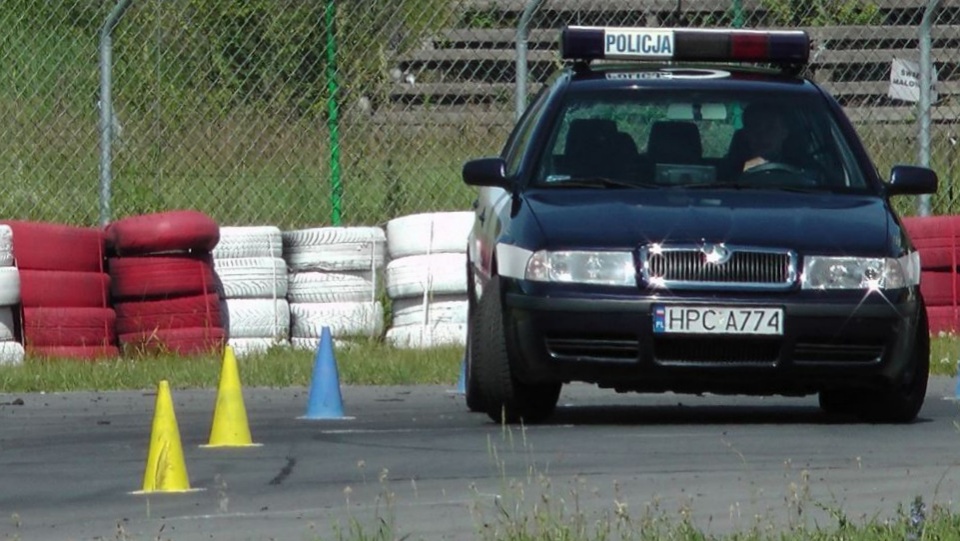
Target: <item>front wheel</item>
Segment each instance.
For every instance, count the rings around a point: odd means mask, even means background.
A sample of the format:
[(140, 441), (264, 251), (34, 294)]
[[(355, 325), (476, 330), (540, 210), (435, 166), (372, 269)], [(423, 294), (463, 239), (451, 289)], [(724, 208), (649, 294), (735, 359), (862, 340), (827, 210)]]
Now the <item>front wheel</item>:
[(899, 381), (884, 389), (870, 393), (861, 406), (860, 415), (864, 420), (881, 423), (908, 423), (914, 420), (922, 407), (926, 393), (929, 374), (930, 342), (928, 324), (925, 307), (921, 305), (914, 343), (910, 355), (910, 365)]
[(819, 391), (818, 399), (820, 408), (826, 413), (830, 415), (854, 415), (860, 412), (860, 397), (858, 391), (854, 389), (831, 389)]
[(485, 408), (478, 384), (478, 378), (476, 372), (477, 363), (476, 360), (476, 355), (479, 348), (478, 339), (476, 310), (476, 306), (469, 306), (468, 311), (467, 340), (465, 362), (466, 362), (465, 379), (465, 401), (470, 412), (484, 412)]
[(510, 366), (511, 352), (506, 339), (499, 278), (494, 276), (490, 281), (477, 305), (476, 336), (474, 355), (474, 373), (481, 401), (489, 417), (495, 422), (514, 423), (520, 422), (535, 423), (542, 421), (552, 414), (558, 401), (562, 383), (529, 384), (520, 381), (514, 376)]

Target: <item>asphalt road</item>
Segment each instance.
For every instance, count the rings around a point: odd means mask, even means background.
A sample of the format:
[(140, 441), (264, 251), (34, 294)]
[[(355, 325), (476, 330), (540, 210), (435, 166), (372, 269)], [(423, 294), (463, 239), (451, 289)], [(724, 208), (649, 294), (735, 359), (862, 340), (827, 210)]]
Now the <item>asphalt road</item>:
[(355, 540), (357, 527), (370, 539), (379, 524), (390, 524), (397, 537), (410, 533), (410, 539), (471, 539), (516, 525), (535, 516), (571, 521), (580, 511), (594, 522), (617, 512), (636, 524), (652, 513), (676, 520), (689, 515), (698, 527), (713, 533), (797, 524), (830, 526), (837, 511), (849, 518), (893, 517), (919, 494), (927, 505), (953, 505), (960, 496), (960, 434), (953, 380), (935, 378), (919, 421), (902, 427), (831, 420), (819, 412), (814, 399), (619, 394), (585, 385), (566, 386), (558, 412), (549, 424), (507, 429), (465, 409), (462, 398), (445, 387), (343, 387), (344, 420), (299, 420), (306, 413), (307, 389), (243, 389), (245, 409), (256, 448), (202, 449), (210, 434), (216, 391), (171, 391), (192, 493), (130, 494), (142, 488), (155, 404), (155, 393), (131, 392), (44, 394), (0, 394), (0, 539), (335, 539), (338, 531)]

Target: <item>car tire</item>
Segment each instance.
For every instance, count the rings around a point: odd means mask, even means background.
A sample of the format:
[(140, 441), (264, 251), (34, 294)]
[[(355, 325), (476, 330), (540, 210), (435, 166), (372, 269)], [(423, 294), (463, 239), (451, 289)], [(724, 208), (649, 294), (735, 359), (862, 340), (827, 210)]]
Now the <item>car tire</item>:
[(465, 355), (465, 363), (466, 363), (464, 387), (466, 405), (469, 411), (474, 412), (485, 412), (485, 408), (478, 382), (478, 376), (475, 374), (477, 365), (475, 358), (476, 352), (479, 348), (479, 335), (476, 329), (477, 325), (477, 312), (476, 307), (468, 308), (468, 316), (467, 335)]
[(15, 261), (13, 253), (13, 235), (12, 230), (9, 225), (4, 224), (0, 224), (0, 267), (4, 267), (13, 266)]
[[(110, 306), (110, 289), (111, 279), (107, 274), (96, 272), (34, 270), (19, 270), (20, 300), (23, 307), (32, 308), (102, 308)], [(5, 267), (4, 269), (17, 269), (14, 267)], [(4, 273), (0, 272), (0, 278)], [(0, 287), (0, 293), (4, 292)]]
[(210, 252), (218, 243), (220, 236), (219, 226), (212, 218), (201, 212), (193, 210), (173, 210), (123, 218), (109, 224), (105, 230), (107, 244), (116, 256), (139, 256), (158, 253), (195, 251)]
[(461, 252), (475, 220), (475, 214), (471, 211), (453, 211), (447, 212), (423, 213), (403, 216), (389, 220), (386, 226), (386, 234), (388, 253), (391, 259), (397, 259), (408, 256), (441, 253), (452, 253)]
[(23, 270), (90, 272), (99, 273), (104, 272), (105, 235), (102, 229), (89, 227), (80, 227), (44, 222), (6, 220), (1, 223), (8, 226), (12, 233), (12, 249), (16, 267)]
[(282, 232), (277, 226), (224, 226), (219, 229), (219, 241), (211, 252), (214, 259), (255, 258), (282, 258)]
[(382, 267), (385, 261), (386, 235), (382, 228), (376, 227), (323, 227), (282, 232), (283, 253), (290, 270), (294, 272), (315, 271), (327, 271), (338, 272), (354, 270), (370, 271)]
[(522, 422), (529, 424), (541, 422), (552, 414), (556, 406), (562, 385), (557, 383), (532, 384), (521, 382), (515, 377), (511, 368), (511, 350), (506, 338), (499, 279), (495, 275), (486, 287), (484, 294), (478, 302), (478, 335), (474, 344), (481, 346), (477, 350), (475, 372), (480, 398), (488, 415), (493, 421), (511, 424)]
[(921, 306), (913, 347), (910, 353), (911, 357), (910, 369), (904, 372), (902, 380), (886, 388), (868, 393), (862, 403), (860, 415), (865, 421), (877, 423), (892, 423), (899, 424), (912, 422), (918, 414), (923, 404), (926, 393), (930, 366), (930, 340), (925, 307)]
[(855, 391), (848, 389), (831, 389), (820, 391), (818, 397), (819, 406), (826, 414), (840, 416), (855, 415), (860, 412), (861, 403), (860, 402), (861, 398)]
[(25, 351), (23, 347), (19, 342), (13, 341), (0, 341), (0, 366), (7, 366), (22, 365), (25, 357)]
[(126, 302), (209, 294), (216, 291), (217, 280), (210, 257), (184, 254), (119, 257), (109, 259), (110, 290), (114, 301)]
[(213, 267), (217, 282), (216, 286), (221, 297), (228, 299), (266, 299), (285, 298), (288, 293), (288, 279), (286, 263), (284, 259), (271, 257), (246, 257), (238, 258), (213, 259)]

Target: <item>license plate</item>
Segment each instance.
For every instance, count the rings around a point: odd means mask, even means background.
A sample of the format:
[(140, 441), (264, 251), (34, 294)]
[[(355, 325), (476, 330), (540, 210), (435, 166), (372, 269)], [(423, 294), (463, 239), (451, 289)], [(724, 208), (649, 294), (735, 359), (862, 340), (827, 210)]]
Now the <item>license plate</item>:
[(783, 309), (768, 307), (745, 307), (653, 305), (653, 329), (655, 333), (722, 334), (783, 335)]

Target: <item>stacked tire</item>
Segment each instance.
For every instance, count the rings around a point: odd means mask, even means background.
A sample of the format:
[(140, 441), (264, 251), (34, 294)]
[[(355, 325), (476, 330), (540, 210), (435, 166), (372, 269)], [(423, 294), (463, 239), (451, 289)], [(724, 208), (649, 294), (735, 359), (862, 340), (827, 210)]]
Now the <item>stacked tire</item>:
[(383, 329), (384, 312), (382, 303), (378, 299), (378, 283), (385, 259), (386, 235), (380, 227), (324, 227), (282, 232), (283, 254), (289, 270), (287, 295), (290, 309), (291, 343), (295, 348), (315, 350), (323, 327), (329, 327), (332, 337), (342, 342), (358, 337), (379, 337)]
[(426, 348), (442, 345), (465, 345), (467, 309), (466, 253), (468, 235), (473, 223), (474, 215), (470, 212), (440, 212), (410, 215), (390, 220), (387, 225), (387, 245), (390, 258), (385, 275), (387, 293), (391, 301), (392, 323), (386, 334), (386, 341), (397, 348)]
[(13, 251), (19, 276), (22, 327), (21, 334), (27, 355), (52, 358), (89, 359), (115, 357), (119, 355), (115, 330), (116, 315), (110, 303), (110, 278), (104, 269), (105, 243), (103, 230), (96, 228), (86, 228), (45, 222), (5, 221), (13, 235)]
[(290, 310), (286, 299), (288, 284), (286, 263), (282, 257), (282, 235), (280, 229), (272, 226), (253, 226), (249, 227), (220, 227), (220, 241), (212, 252), (221, 300), (221, 314), (229, 343), (238, 357), (265, 352), (272, 346), (289, 346), (290, 320)]
[(926, 305), (931, 334), (952, 333), (960, 332), (960, 251), (960, 216), (942, 215), (943, 216), (905, 217), (903, 222), (914, 245), (920, 253), (921, 273), (921, 289)]
[(0, 365), (22, 364), (24, 357), (24, 347), (16, 340), (19, 316), (20, 288), (19, 272), (16, 266), (13, 251), (13, 233), (9, 225), (0, 225)]
[(211, 251), (219, 241), (219, 226), (209, 217), (197, 211), (170, 211), (125, 218), (111, 224), (105, 229), (111, 256), (107, 262), (111, 279), (111, 294), (117, 314), (116, 326), (120, 345), (126, 350), (141, 353), (169, 352), (184, 356), (220, 352), (225, 339)]

